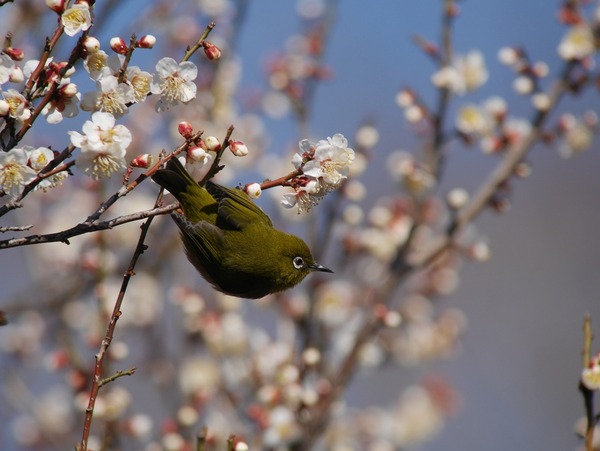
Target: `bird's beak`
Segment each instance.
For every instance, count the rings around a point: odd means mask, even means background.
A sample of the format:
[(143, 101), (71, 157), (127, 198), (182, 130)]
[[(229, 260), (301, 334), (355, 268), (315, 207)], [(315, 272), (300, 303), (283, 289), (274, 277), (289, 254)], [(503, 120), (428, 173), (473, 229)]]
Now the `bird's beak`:
[(326, 267), (315, 263), (315, 264), (310, 265), (308, 266), (311, 270), (316, 271), (332, 273), (334, 273), (335, 272)]

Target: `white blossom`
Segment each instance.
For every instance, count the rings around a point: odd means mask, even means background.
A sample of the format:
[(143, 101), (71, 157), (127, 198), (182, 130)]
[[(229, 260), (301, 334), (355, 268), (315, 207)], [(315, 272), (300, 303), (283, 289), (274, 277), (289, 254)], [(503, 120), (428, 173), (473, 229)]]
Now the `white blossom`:
[(461, 106), (457, 114), (456, 121), (456, 128), (461, 132), (465, 134), (486, 134), (491, 128), (491, 122), (490, 118), (483, 109), (471, 104)]
[(595, 51), (595, 39), (591, 28), (586, 24), (574, 25), (569, 29), (558, 46), (558, 52), (560, 57), (566, 60), (573, 60), (582, 59), (592, 55)]
[(27, 165), (29, 156), (26, 150), (22, 148), (14, 148), (7, 152), (0, 152), (0, 190), (12, 197), (16, 197), (21, 194), (25, 186), (35, 178), (36, 172)]
[(5, 83), (11, 81), (15, 82), (15, 74), (19, 79), (19, 75), (17, 75), (17, 72), (21, 72), (22, 77), (22, 71), (14, 62), (9, 56), (3, 53), (0, 53), (0, 86)]
[(89, 74), (92, 79), (96, 80), (98, 79), (107, 72), (108, 64), (109, 57), (107, 53), (102, 50), (98, 50), (93, 52), (90, 52), (84, 62), (84, 67)]
[(31, 116), (31, 112), (28, 107), (27, 108), (28, 103), (24, 96), (20, 94), (17, 90), (13, 89), (9, 89), (1, 93), (3, 94), (4, 100), (8, 103), (9, 107), (8, 115), (13, 118), (20, 122), (24, 122)]
[(81, 103), (81, 108), (85, 111), (102, 111), (110, 113), (117, 118), (121, 117), (128, 109), (127, 104), (135, 103), (135, 93), (133, 87), (126, 83), (119, 83), (117, 78), (111, 75), (107, 75), (101, 77), (96, 83), (96, 90), (83, 95)]
[(136, 102), (141, 102), (145, 100), (150, 92), (150, 89), (152, 81), (152, 76), (149, 72), (143, 71), (138, 67), (136, 66), (131, 66), (127, 68), (126, 75), (126, 79), (133, 89), (134, 97)]
[(84, 1), (84, 2), (77, 3), (72, 6), (63, 12), (61, 16), (61, 22), (64, 28), (65, 33), (70, 36), (73, 36), (79, 32), (89, 29), (92, 24), (92, 20), (90, 8), (88, 3)]
[(125, 157), (127, 148), (131, 142), (132, 138), (130, 131), (123, 125), (115, 125), (115, 119), (113, 115), (103, 112), (97, 112), (92, 115), (92, 120), (84, 122), (82, 134), (70, 130), (71, 141), (74, 146), (81, 148), (81, 152), (76, 160), (76, 166), (85, 173), (96, 179), (110, 176), (114, 173), (126, 167)]
[(329, 137), (314, 144), (307, 140), (302, 140), (299, 144), (301, 154), (296, 154), (293, 162), (296, 164), (303, 159), (302, 155), (306, 154), (313, 155), (309, 161), (302, 165), (302, 170), (305, 175), (316, 179), (323, 183), (326, 190), (330, 190), (338, 187), (347, 176), (348, 167), (354, 161), (355, 155), (354, 150), (348, 147), (348, 143), (345, 137), (340, 134), (335, 134), (332, 139)]
[(432, 81), (435, 86), (448, 89), (456, 94), (461, 95), (475, 90), (485, 83), (489, 76), (483, 56), (480, 51), (472, 51), (463, 56), (457, 56), (450, 65), (445, 66), (432, 76)]
[(160, 94), (160, 99), (156, 106), (157, 111), (165, 111), (181, 102), (185, 104), (192, 100), (196, 97), (196, 93), (197, 87), (193, 81), (197, 76), (197, 68), (195, 64), (189, 61), (178, 63), (173, 58), (165, 57), (156, 63), (156, 72), (151, 87), (152, 94)]

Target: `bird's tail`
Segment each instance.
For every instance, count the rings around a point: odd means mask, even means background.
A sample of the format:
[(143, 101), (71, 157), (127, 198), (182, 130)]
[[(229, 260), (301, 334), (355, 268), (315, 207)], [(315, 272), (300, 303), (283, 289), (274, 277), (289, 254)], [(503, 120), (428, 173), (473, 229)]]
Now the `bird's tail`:
[(174, 195), (177, 199), (181, 201), (181, 194), (187, 192), (191, 195), (189, 187), (197, 187), (200, 189), (198, 184), (191, 176), (177, 158), (171, 158), (167, 163), (166, 168), (158, 170), (152, 177), (154, 181)]
[(157, 183), (174, 195), (179, 202), (187, 219), (193, 222), (197, 222), (208, 219), (216, 214), (218, 206), (214, 199), (205, 188), (200, 186), (192, 177), (177, 158), (173, 158), (168, 161), (165, 169), (158, 170), (152, 177)]

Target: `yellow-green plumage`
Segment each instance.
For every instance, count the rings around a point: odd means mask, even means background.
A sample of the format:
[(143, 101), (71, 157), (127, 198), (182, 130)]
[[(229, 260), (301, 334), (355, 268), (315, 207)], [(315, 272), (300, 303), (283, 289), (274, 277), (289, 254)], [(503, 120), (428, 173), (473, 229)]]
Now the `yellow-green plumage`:
[(293, 287), (313, 271), (332, 271), (315, 263), (306, 243), (299, 238), (275, 229), (270, 219), (242, 190), (227, 188), (208, 181), (205, 186), (200, 186), (189, 174), (178, 160), (173, 158), (167, 164), (166, 169), (158, 170), (152, 178), (175, 196), (180, 203), (184, 214), (171, 215), (179, 227), (185, 250), (189, 260), (216, 289), (231, 295), (248, 298), (258, 298)]

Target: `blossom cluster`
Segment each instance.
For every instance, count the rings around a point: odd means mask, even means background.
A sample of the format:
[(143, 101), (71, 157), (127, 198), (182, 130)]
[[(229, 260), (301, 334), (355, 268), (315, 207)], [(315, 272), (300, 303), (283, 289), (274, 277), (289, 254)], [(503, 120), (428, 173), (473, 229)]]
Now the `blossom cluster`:
[[(22, 146), (24, 147), (16, 147), (6, 152), (0, 152), (0, 189), (4, 194), (14, 198), (18, 197), (29, 183), (33, 181), (41, 170), (45, 168), (55, 157), (55, 153), (50, 149), (43, 147)], [(43, 178), (35, 187), (36, 190), (41, 189), (45, 190), (58, 185), (67, 175), (67, 171), (60, 171), (48, 177)]]
[(298, 212), (308, 211), (320, 201), (322, 197), (332, 190), (340, 187), (343, 180), (346, 179), (349, 167), (355, 159), (354, 149), (349, 148), (347, 139), (342, 134), (335, 134), (334, 136), (314, 143), (306, 139), (299, 142), (299, 152), (292, 157), (292, 164), (301, 175), (295, 177), (289, 182), (295, 192), (284, 195), (281, 204), (287, 208), (298, 207)]
[[(150, 94), (157, 95), (156, 112), (164, 111), (180, 103), (188, 103), (195, 98), (197, 69), (194, 63), (186, 61), (179, 63), (168, 57), (159, 60), (154, 74), (132, 65), (126, 55), (137, 48), (151, 48), (157, 39), (148, 34), (133, 42), (129, 48), (122, 39), (117, 37), (111, 39), (111, 55), (101, 49), (100, 42), (89, 34), (81, 40), (81, 46), (78, 51), (83, 59), (83, 66), (95, 84), (95, 89), (82, 94), (78, 86), (71, 81), (76, 68), (69, 63), (50, 57), (43, 62), (36, 60), (24, 60), (25, 55), (21, 50), (8, 46), (0, 55), (0, 116), (3, 120), (5, 129), (14, 128), (13, 123), (20, 124), (25, 132), (31, 125), (25, 123), (34, 119), (32, 113), (40, 101), (43, 106), (40, 111), (49, 124), (56, 124), (79, 114), (80, 110), (92, 112), (92, 119), (83, 125), (83, 134), (74, 131), (70, 132), (72, 145), (81, 149), (76, 159), (76, 167), (96, 179), (110, 176), (126, 167), (125, 159), (127, 148), (132, 139), (131, 134), (124, 125), (115, 125), (115, 121), (124, 116), (132, 105), (145, 101)], [(0, 189), (14, 197), (19, 195), (25, 186), (42, 167), (36, 167), (24, 159), (22, 149), (11, 143), (0, 170)], [(47, 2), (49, 7), (59, 14), (65, 34), (71, 36), (88, 32), (93, 24), (93, 12), (89, 2), (79, 1), (66, 8), (65, 1)], [(43, 180), (39, 187), (46, 188), (56, 185), (57, 177), (63, 178), (66, 173)], [(23, 83), (25, 88), (14, 89)], [(7, 84), (18, 85), (13, 88)]]

